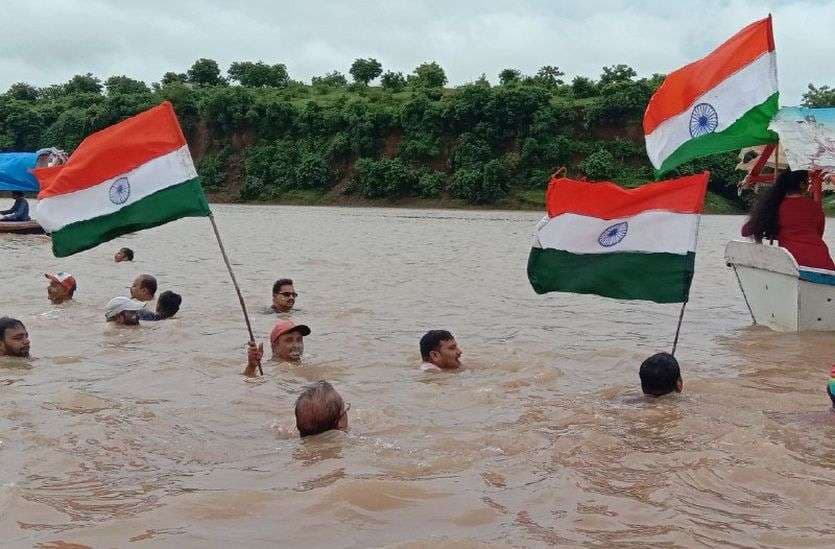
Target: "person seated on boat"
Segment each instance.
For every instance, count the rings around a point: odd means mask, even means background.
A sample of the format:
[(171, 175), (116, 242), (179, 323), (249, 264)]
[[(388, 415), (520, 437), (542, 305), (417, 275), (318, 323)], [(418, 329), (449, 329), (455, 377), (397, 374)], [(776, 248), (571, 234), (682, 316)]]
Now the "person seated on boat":
[(124, 247), (119, 249), (114, 256), (114, 261), (117, 263), (127, 261), (133, 261), (134, 253), (130, 248)]
[(114, 298), (106, 305), (105, 316), (107, 322), (113, 322), (117, 325), (139, 325), (139, 317), (138, 312), (145, 307), (144, 303), (122, 296)]
[(157, 290), (157, 281), (152, 275), (146, 274), (142, 274), (137, 276), (130, 288), (130, 297), (133, 299), (144, 302), (152, 301)]
[[(270, 337), (273, 361), (299, 363), (304, 351), (303, 338), (311, 333), (310, 328), (303, 324), (295, 324), (292, 320), (282, 319), (277, 321), (271, 332)], [(249, 342), (247, 352), (248, 362), (243, 374), (250, 377), (254, 377), (258, 371), (263, 357), (263, 344), (257, 345), (253, 342)]]
[(143, 308), (139, 313), (139, 319), (143, 321), (157, 321), (167, 319), (173, 317), (179, 310), (182, 300), (182, 296), (172, 291), (168, 290), (160, 293), (156, 306), (156, 313)]
[(21, 222), (30, 221), (29, 212), (29, 206), (24, 196), (24, 193), (20, 191), (13, 191), (11, 196), (15, 199), (11, 208), (0, 212), (0, 220), (5, 221), (14, 221)]
[(808, 188), (808, 172), (803, 170), (781, 172), (775, 183), (755, 204), (748, 220), (742, 228), (742, 237), (752, 237), (759, 243), (764, 239), (777, 240), (779, 245), (790, 252), (799, 265), (812, 268), (835, 270), (835, 266), (823, 237), (825, 225), (825, 218), (821, 205), (803, 194)]
[(0, 356), (4, 356), (28, 358), (30, 355), (30, 341), (28, 333), (25, 327), (21, 321), (17, 319), (9, 317), (0, 317)]
[(326, 381), (318, 381), (304, 389), (295, 404), (296, 425), (301, 438), (318, 434), (333, 430), (347, 431), (348, 423), (348, 412), (350, 408), (350, 403), (346, 403), (332, 385)]
[(271, 311), (277, 313), (288, 313), (292, 310), (298, 295), (294, 289), (294, 284), (292, 280), (288, 278), (280, 278), (274, 284), (272, 290), (272, 300)]
[(462, 356), (462, 352), (457, 343), (454, 337), (449, 331), (443, 330), (431, 330), (422, 336), (419, 343), (420, 351), (423, 362), (419, 368), (423, 371), (429, 371), (438, 372), (448, 370), (455, 370), (461, 367), (460, 357)]
[(45, 273), (45, 277), (50, 281), (47, 291), (49, 300), (54, 304), (59, 304), (72, 299), (77, 286), (74, 276), (69, 273), (63, 272), (59, 272), (54, 274), (49, 273)]
[(680, 372), (680, 368), (678, 363), (674, 356), (666, 352), (662, 352), (653, 355), (646, 359), (640, 366), (639, 373), (643, 393), (650, 396), (659, 397), (674, 392), (682, 392), (683, 388), (683, 383)]

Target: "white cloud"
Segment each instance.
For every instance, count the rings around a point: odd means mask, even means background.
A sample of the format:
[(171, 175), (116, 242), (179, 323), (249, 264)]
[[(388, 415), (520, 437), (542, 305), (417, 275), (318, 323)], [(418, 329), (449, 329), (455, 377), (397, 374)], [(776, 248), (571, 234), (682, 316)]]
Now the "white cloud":
[(57, 0), (31, 3), (3, 1), (4, 32), (0, 34), (0, 91), (18, 80), (43, 85), (65, 81), (75, 74), (91, 72), (103, 78), (123, 73), (152, 83), (168, 70), (183, 72), (200, 56), (216, 59), (224, 69), (236, 59), (286, 63), (293, 78), (305, 80), (335, 69), (345, 73), (355, 57), (375, 56), (388, 69), (408, 72), (426, 59), (440, 62), (453, 85), (473, 80), (483, 72), (493, 81), (500, 70), (509, 66), (531, 74), (544, 64), (558, 65), (569, 75), (598, 76), (602, 66), (626, 62), (643, 75), (668, 71), (701, 57), (746, 24), (773, 12), (783, 104), (796, 104), (809, 82), (833, 85), (835, 0), (814, 2), (734, 0), (681, 1), (677, 2), (608, 0), (583, 2), (530, 0), (484, 2), (472, 0), (449, 2), (426, 0), (375, 2), (305, 2), (255, 0), (238, 4), (220, 0), (143, 1), (91, 0)]

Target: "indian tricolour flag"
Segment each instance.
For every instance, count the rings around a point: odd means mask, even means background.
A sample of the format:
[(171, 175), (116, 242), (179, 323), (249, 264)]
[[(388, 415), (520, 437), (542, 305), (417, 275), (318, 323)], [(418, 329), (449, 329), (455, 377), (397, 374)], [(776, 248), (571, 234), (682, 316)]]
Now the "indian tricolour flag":
[(658, 174), (662, 174), (692, 159), (754, 145), (777, 142), (777, 135), (768, 129), (769, 122), (778, 110), (778, 86), (771, 16), (746, 27), (707, 56), (669, 74), (649, 102), (643, 121), (647, 153)]
[(612, 298), (646, 300), (662, 303), (683, 302), (687, 300), (694, 270), (697, 235), (709, 174), (703, 173), (672, 180), (647, 184), (635, 189), (625, 189), (608, 182), (589, 182), (560, 178), (551, 179), (546, 196), (547, 215), (537, 227), (528, 263), (528, 277), (535, 291), (540, 294), (553, 291), (595, 294)]
[(87, 137), (72, 154), (65, 165), (33, 170), (41, 189), (35, 217), (47, 232), (51, 232), (54, 256), (64, 257), (90, 248), (124, 234), (156, 226), (184, 217), (207, 216), (211, 213), (199, 180), (185, 139), (172, 106), (168, 101), (158, 106)]

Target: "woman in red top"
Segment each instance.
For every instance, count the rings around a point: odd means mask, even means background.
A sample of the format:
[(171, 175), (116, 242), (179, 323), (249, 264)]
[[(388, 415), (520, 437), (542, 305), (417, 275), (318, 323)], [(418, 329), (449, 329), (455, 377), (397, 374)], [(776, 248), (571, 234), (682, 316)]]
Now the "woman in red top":
[(742, 236), (753, 236), (758, 243), (764, 239), (777, 240), (780, 246), (786, 248), (793, 256), (799, 265), (815, 268), (835, 270), (835, 266), (823, 238), (825, 219), (821, 205), (801, 193), (808, 189), (808, 172), (804, 170), (782, 172), (775, 183), (755, 205), (748, 220), (742, 229)]

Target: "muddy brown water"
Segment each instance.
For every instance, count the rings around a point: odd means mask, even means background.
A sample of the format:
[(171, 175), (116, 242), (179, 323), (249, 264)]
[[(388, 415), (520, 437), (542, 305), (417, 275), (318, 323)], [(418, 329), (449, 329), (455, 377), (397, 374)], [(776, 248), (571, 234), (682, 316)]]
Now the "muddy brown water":
[[(684, 371), (683, 395), (642, 402), (636, 369), (643, 357), (670, 348), (679, 307), (565, 294), (535, 295), (526, 281), (525, 264), (537, 213), (238, 206), (214, 207), (260, 338), (266, 337), (274, 318), (264, 313), (274, 278), (292, 276), (300, 296), (294, 317), (311, 325), (302, 368), (266, 366), (266, 377), (249, 383), (240, 376), (246, 334), (236, 300), (206, 219), (184, 220), (115, 241), (67, 259), (52, 258), (47, 237), (0, 235), (0, 312), (21, 318), (31, 333), (33, 361), (0, 360), (0, 545), (11, 547), (454, 547), (649, 546), (826, 547), (835, 546), (835, 418), (823, 389), (835, 354), (833, 333), (779, 334), (751, 325), (743, 299), (722, 259), (724, 243), (736, 234), (742, 217), (707, 216), (702, 223), (695, 278), (678, 353)], [(176, 319), (132, 329), (105, 325), (102, 307), (143, 271), (157, 275), (161, 290), (172, 289), (185, 296)], [(329, 379), (351, 405), (349, 430), (300, 441), (294, 433), (293, 402), (302, 386), (317, 379)], [(443, 375), (418, 372), (418, 338), (428, 328), (450, 328), (464, 350), (465, 371)], [(50, 306), (43, 271), (74, 272), (79, 285), (75, 303)], [(137, 252), (134, 263), (113, 264), (112, 253), (125, 244)], [(831, 219), (827, 239), (834, 243)]]

